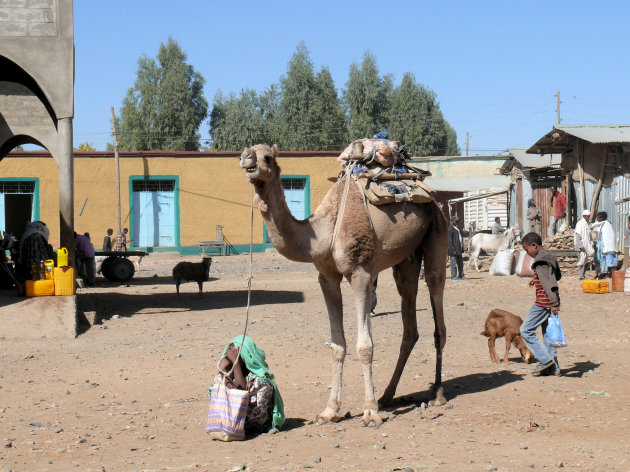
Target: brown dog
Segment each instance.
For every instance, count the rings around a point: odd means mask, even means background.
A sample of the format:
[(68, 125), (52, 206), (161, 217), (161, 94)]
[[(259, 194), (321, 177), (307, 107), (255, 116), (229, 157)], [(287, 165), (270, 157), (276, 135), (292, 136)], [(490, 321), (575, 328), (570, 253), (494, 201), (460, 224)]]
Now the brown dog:
[(489, 353), (492, 361), (498, 363), (500, 362), (495, 349), (495, 338), (505, 336), (506, 344), (506, 351), (503, 360), (507, 365), (509, 351), (512, 343), (520, 352), (522, 360), (528, 364), (533, 357), (533, 353), (526, 346), (520, 334), (520, 327), (523, 321), (520, 317), (506, 311), (498, 309), (493, 309), (488, 316), (485, 322), (485, 330), (480, 333), (488, 338)]

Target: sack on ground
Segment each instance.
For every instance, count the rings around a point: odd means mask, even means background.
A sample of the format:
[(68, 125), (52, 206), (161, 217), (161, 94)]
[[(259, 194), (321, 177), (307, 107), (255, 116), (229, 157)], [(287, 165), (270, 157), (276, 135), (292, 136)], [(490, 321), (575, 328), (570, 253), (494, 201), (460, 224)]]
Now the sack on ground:
[(519, 251), (518, 259), (515, 270), (515, 274), (521, 277), (533, 277), (534, 273), (531, 267), (534, 261), (532, 257), (528, 255), (526, 251), (523, 250)]
[(567, 346), (566, 338), (565, 337), (562, 326), (559, 316), (555, 314), (551, 314), (549, 318), (545, 334), (546, 339), (548, 345), (556, 348), (565, 347)]
[(249, 400), (249, 392), (245, 390), (227, 388), (224, 381), (213, 383), (211, 391), (210, 405), (207, 418), (206, 431), (214, 439), (224, 441), (243, 440), (245, 437), (245, 422)]
[(489, 275), (494, 276), (505, 276), (513, 274), (514, 260), (514, 249), (505, 249), (497, 252), (491, 266), (489, 270)]

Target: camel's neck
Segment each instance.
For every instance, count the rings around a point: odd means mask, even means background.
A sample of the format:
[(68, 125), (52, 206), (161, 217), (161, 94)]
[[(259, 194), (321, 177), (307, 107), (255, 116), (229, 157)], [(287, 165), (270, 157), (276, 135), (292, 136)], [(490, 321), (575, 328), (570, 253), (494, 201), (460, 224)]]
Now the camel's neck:
[(260, 210), (270, 238), (275, 248), (283, 255), (289, 259), (300, 262), (313, 262), (325, 248), (326, 234), (330, 233), (329, 229), (325, 228), (326, 222), (318, 221), (314, 222), (312, 218), (301, 221), (294, 219), (287, 205), (279, 174), (269, 182), (255, 186), (257, 206)]

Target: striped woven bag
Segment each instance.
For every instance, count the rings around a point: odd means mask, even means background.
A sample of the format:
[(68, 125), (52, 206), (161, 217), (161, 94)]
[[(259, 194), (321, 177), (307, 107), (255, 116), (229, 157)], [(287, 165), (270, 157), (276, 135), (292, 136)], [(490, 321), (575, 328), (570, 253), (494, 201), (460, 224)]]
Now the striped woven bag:
[(207, 418), (206, 431), (214, 439), (224, 441), (244, 440), (245, 436), (245, 422), (249, 400), (249, 392), (245, 390), (227, 388), (225, 384), (225, 377), (222, 376), (222, 382), (216, 382), (212, 385), (210, 404)]

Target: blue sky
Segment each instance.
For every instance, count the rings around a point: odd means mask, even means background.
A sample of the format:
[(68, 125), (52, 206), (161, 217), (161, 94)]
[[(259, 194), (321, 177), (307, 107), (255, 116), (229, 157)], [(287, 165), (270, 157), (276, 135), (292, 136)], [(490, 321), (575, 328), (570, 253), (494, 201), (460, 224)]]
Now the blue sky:
[[(366, 49), (376, 56), (381, 74), (392, 73), (397, 83), (407, 71), (436, 93), (446, 119), (455, 127), (463, 154), (468, 131), (470, 135), (470, 154), (496, 153), (509, 147), (530, 146), (556, 123), (556, 91), (560, 89), (562, 123), (630, 123), (630, 68), (628, 59), (630, 2), (548, 1), (377, 1), (222, 1), (110, 0), (106, 2), (74, 1), (76, 60), (74, 142), (90, 142), (101, 151), (111, 140), (110, 105), (118, 112), (125, 94), (135, 81), (138, 58), (144, 55), (155, 57), (160, 44), (172, 36), (188, 55), (188, 62), (206, 78), (204, 93), (210, 104), (217, 91), (238, 93), (243, 87), (261, 90), (278, 81), (300, 41), (305, 41), (316, 69), (328, 65), (338, 89), (344, 88), (351, 62), (360, 62)], [(200, 129), (203, 138), (209, 137), (207, 120)]]

